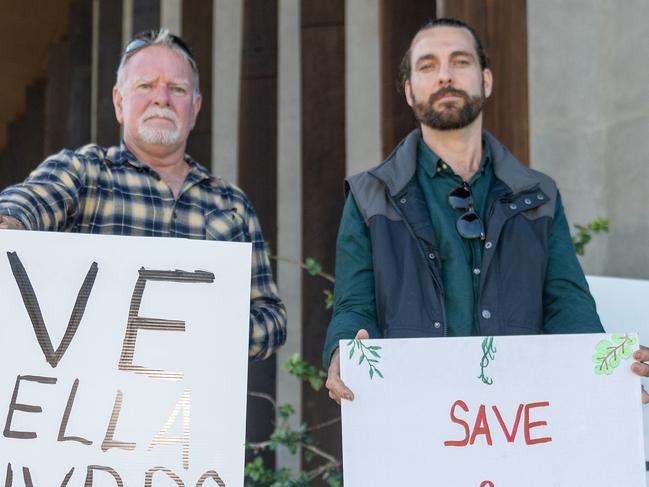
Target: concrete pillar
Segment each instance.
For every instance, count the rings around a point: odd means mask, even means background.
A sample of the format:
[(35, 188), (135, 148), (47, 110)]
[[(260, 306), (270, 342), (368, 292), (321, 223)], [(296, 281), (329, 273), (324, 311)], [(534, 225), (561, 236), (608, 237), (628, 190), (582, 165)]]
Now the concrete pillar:
[(347, 94), (345, 112), (346, 143), (347, 149), (346, 174), (351, 175), (377, 165), (381, 160), (381, 81), (379, 22), (380, 5), (378, 0), (357, 0), (345, 2), (345, 13), (346, 67), (345, 90)]
[[(287, 260), (298, 262), (302, 261), (302, 200), (301, 140), (300, 31), (300, 0), (280, 0), (278, 15), (278, 151), (277, 159), (278, 211), (277, 255)], [(291, 422), (291, 428), (298, 429), (302, 421), (302, 389), (300, 380), (288, 374), (280, 367), (294, 353), (302, 354), (302, 305), (301, 284), (302, 271), (296, 264), (281, 259), (277, 263), (277, 278), (280, 294), (287, 308), (288, 318), (287, 343), (277, 352), (277, 404), (292, 403), (296, 411)], [(300, 453), (293, 455), (284, 447), (277, 450), (277, 468), (287, 467), (296, 472), (300, 470)]]

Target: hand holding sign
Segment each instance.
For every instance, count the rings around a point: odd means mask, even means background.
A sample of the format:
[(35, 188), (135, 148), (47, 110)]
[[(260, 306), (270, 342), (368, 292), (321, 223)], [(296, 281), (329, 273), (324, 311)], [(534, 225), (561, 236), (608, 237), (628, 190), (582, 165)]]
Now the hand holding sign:
[[(340, 405), (342, 398), (353, 402), (354, 396), (353, 392), (343, 383), (340, 374), (340, 349), (337, 347), (331, 358), (327, 379), (325, 385), (329, 392), (329, 397), (334, 400)], [(362, 329), (357, 332), (355, 339), (360, 340), (369, 339), (369, 335), (367, 331)]]

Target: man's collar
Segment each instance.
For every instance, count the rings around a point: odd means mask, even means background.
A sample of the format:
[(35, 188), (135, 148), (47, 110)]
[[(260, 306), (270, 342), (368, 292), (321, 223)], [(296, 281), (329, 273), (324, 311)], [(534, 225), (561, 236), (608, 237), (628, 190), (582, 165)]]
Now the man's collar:
[[(122, 140), (120, 145), (111, 147), (108, 149), (106, 157), (114, 166), (124, 165), (128, 165), (137, 169), (149, 169), (154, 170), (136, 158), (133, 153), (129, 150)], [(190, 171), (187, 178), (193, 182), (197, 182), (205, 180), (210, 180), (214, 178), (207, 169), (197, 162), (188, 154), (184, 154), (183, 158), (190, 168)]]
[[(418, 146), (417, 157), (418, 164), (421, 165), (427, 175), (431, 178), (433, 178), (441, 173), (455, 174), (454, 170), (433, 151), (425, 142), (422, 137), (420, 137)], [(484, 172), (485, 167), (491, 162), (490, 151), (489, 145), (486, 144), (484, 137), (482, 139), (482, 154), (479, 168), (476, 174)]]
[[(368, 172), (385, 183), (390, 195), (394, 197), (403, 190), (415, 174), (418, 144), (421, 137), (421, 130), (418, 128), (409, 133), (396, 147), (382, 164)], [(538, 178), (531, 169), (523, 165), (513, 156), (509, 150), (487, 131), (483, 130), (483, 141), (486, 151), (488, 148), (496, 177), (501, 180), (515, 193), (532, 188), (538, 184)]]

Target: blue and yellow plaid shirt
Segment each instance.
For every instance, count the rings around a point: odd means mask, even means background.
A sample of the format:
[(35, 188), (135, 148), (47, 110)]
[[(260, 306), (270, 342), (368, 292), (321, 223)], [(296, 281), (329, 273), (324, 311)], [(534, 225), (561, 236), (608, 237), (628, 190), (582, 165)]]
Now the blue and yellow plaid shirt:
[(249, 357), (262, 359), (267, 357), (286, 340), (286, 311), (278, 295), (265, 249), (262, 233), (254, 208), (241, 190), (221, 179), (213, 176), (203, 167), (186, 155), (185, 159), (191, 169), (176, 200), (169, 186), (150, 168), (136, 159), (125, 146), (104, 148), (91, 144), (75, 151), (65, 150), (48, 158), (32, 172), (24, 182), (7, 188), (0, 193), (0, 214), (15, 217), (31, 230), (138, 236), (173, 237), (208, 240), (252, 242), (252, 252), (250, 331)]

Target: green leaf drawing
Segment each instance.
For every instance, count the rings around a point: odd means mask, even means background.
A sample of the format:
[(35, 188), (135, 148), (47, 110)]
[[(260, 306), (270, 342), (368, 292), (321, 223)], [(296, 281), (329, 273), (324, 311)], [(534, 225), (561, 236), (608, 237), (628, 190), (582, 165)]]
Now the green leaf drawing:
[(493, 346), (494, 339), (493, 335), (489, 337), (484, 337), (482, 343), (482, 352), (483, 354), (480, 365), (481, 372), (478, 377), (484, 384), (489, 385), (493, 385), (493, 379), (485, 375), (485, 369), (487, 368), (491, 361), (495, 359), (496, 348)]
[(633, 346), (638, 342), (636, 338), (626, 334), (624, 335), (612, 335), (610, 341), (606, 340), (600, 340), (596, 345), (596, 350), (592, 360), (595, 365), (593, 371), (598, 375), (611, 375), (615, 369), (619, 366), (622, 360), (627, 360), (631, 357), (633, 350)]
[(370, 379), (373, 379), (375, 374), (383, 379), (383, 375), (377, 367), (376, 364), (378, 364), (381, 357), (378, 351), (382, 348), (376, 345), (368, 346), (364, 344), (362, 340), (353, 339), (347, 342), (347, 347), (350, 348), (349, 355), (349, 359), (351, 360), (357, 350), (360, 356), (359, 355), (358, 366), (365, 362), (369, 365), (369, 373)]

